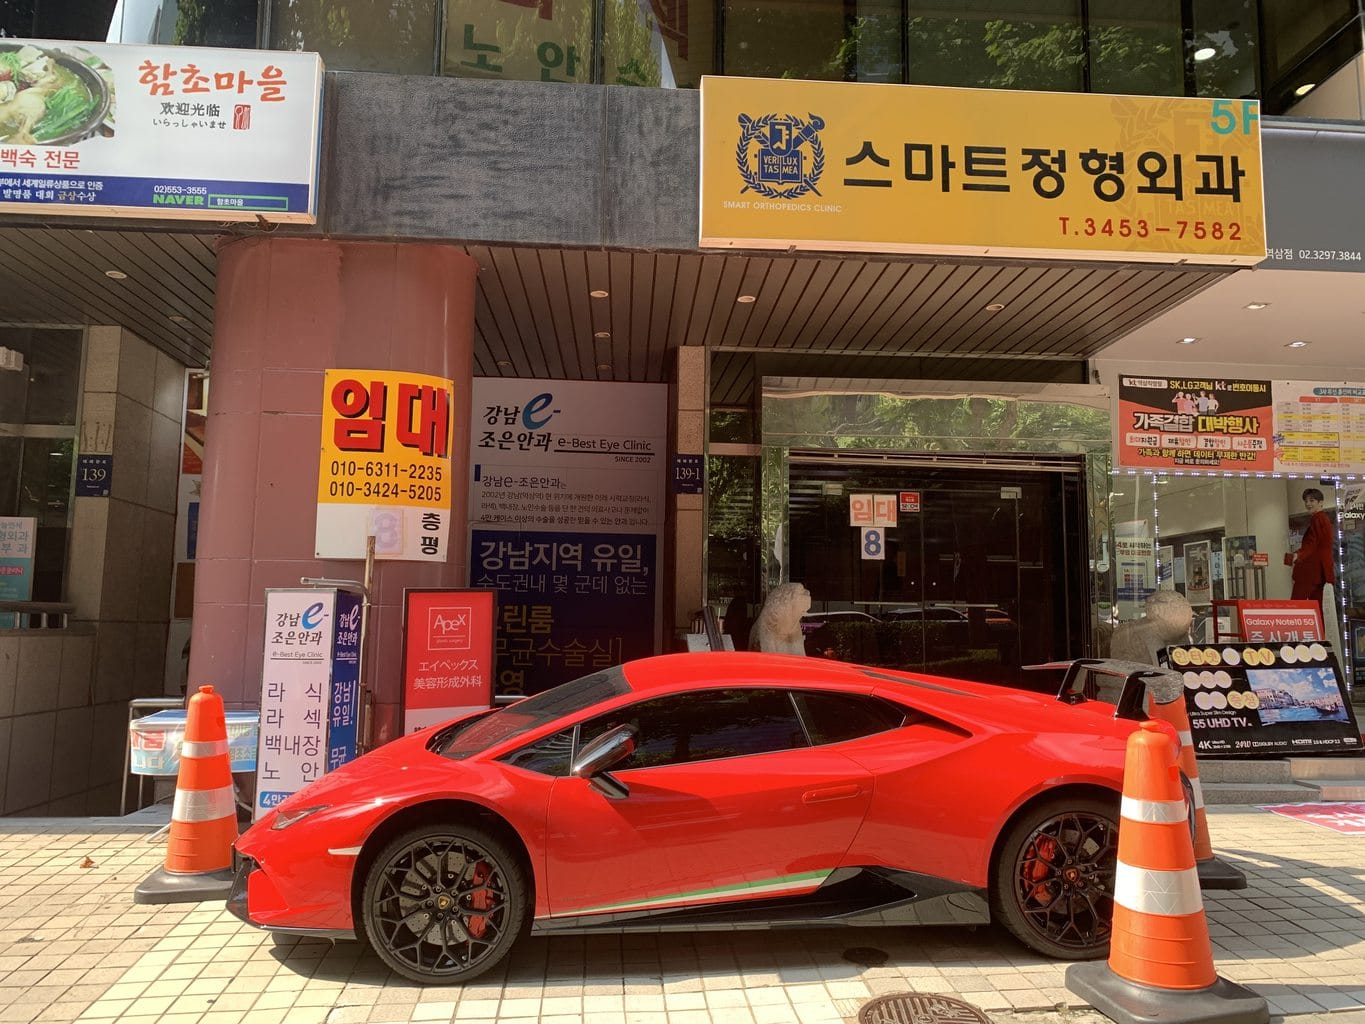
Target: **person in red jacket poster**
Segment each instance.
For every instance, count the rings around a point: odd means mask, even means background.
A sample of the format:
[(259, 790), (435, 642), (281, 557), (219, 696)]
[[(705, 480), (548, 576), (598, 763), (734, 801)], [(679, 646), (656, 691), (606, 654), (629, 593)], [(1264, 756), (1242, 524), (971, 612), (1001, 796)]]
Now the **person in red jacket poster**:
[(1286, 555), (1286, 562), (1292, 565), (1292, 600), (1311, 600), (1321, 603), (1324, 586), (1329, 583), (1335, 584), (1335, 540), (1333, 527), (1330, 518), (1323, 510), (1324, 497), (1322, 491), (1316, 488), (1307, 488), (1301, 495), (1310, 519), (1297, 553)]

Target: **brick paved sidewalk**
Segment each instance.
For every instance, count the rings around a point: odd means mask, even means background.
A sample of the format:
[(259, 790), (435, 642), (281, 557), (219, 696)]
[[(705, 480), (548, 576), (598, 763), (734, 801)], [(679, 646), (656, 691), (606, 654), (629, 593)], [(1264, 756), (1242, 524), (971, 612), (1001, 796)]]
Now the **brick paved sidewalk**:
[[(907, 928), (529, 939), (520, 945), (505, 968), (462, 988), (421, 987), (396, 977), (356, 945), (273, 938), (241, 924), (214, 903), (145, 907), (132, 904), (132, 889), (164, 857), (164, 846), (124, 826), (0, 819), (0, 1022), (128, 1021), (140, 1024), (358, 1024), (362, 1022), (452, 1021), (510, 1024), (834, 1024), (856, 1020), (858, 1008), (873, 995), (911, 990), (955, 995), (983, 1009), (1000, 1024), (1092, 1024), (1102, 1019), (1063, 987), (1064, 965), (1032, 956), (993, 929)], [(1296, 1023), (1365, 1024), (1365, 837), (1354, 838), (1251, 808), (1214, 808), (1210, 822), (1219, 854), (1248, 873), (1250, 889), (1207, 895), (1218, 972), (1265, 995), (1274, 1014)], [(871, 967), (862, 948), (883, 952), (886, 963)]]

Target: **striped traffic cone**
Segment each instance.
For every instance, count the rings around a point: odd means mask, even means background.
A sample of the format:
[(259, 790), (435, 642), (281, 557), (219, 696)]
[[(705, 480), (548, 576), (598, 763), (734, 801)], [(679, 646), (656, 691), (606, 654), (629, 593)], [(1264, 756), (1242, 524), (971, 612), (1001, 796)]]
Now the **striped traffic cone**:
[(164, 867), (149, 875), (135, 890), (134, 902), (144, 904), (200, 901), (226, 898), (232, 882), (232, 846), (238, 836), (223, 699), (210, 686), (203, 686), (190, 698)]
[(1235, 867), (1219, 859), (1213, 851), (1188, 712), (1182, 690), (1181, 697), (1162, 705), (1153, 697), (1150, 710), (1152, 717), (1167, 722), (1175, 729), (1180, 742), (1179, 761), (1180, 769), (1190, 781), (1193, 794), (1194, 824), (1194, 852), (1200, 887), (1205, 890), (1238, 890), (1247, 888), (1246, 875)]
[(1127, 743), (1109, 962), (1072, 964), (1066, 972), (1066, 987), (1119, 1024), (1268, 1024), (1268, 1005), (1262, 997), (1216, 974), (1188, 824), (1188, 813), (1177, 767), (1177, 750), (1163, 724), (1146, 720)]

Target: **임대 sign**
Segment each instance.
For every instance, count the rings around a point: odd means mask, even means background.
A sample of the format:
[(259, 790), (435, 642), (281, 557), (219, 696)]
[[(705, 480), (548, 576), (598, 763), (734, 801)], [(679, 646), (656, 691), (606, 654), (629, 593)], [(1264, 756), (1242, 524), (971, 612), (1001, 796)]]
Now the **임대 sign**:
[(230, 221), (316, 222), (322, 64), (318, 54), (0, 38), (0, 212)]
[(365, 559), (368, 536), (374, 536), (376, 559), (443, 562), (447, 559), (452, 502), (453, 382), (446, 378), (400, 371), (332, 369), (325, 372), (315, 551), (317, 558)]
[(700, 244), (705, 247), (806, 249), (1252, 265), (1266, 258), (1259, 115), (1257, 101), (941, 88), (886, 84), (706, 77), (702, 78)]

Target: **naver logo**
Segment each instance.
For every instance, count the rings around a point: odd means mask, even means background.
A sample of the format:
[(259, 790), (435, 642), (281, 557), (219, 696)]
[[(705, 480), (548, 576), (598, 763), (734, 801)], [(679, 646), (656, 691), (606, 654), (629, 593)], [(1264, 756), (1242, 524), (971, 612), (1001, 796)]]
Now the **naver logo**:
[(428, 633), (431, 651), (450, 651), (469, 650), (472, 642), (472, 608), (468, 606), (445, 606), (429, 609)]

